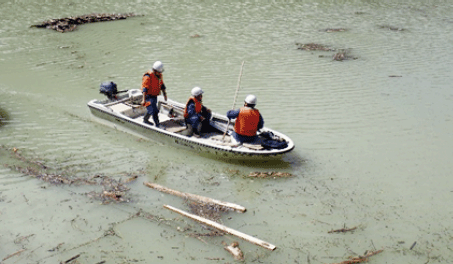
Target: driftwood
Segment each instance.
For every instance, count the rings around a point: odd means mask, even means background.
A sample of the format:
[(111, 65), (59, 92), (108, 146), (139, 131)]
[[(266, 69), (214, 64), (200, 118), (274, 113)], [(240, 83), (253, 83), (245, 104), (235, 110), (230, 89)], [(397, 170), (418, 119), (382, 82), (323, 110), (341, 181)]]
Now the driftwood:
[(124, 192), (118, 191), (103, 191), (102, 195), (105, 197), (108, 197), (116, 201), (121, 201), (121, 199), (125, 194)]
[(14, 253), (9, 255), (2, 259), (2, 261), (4, 261), (14, 256), (18, 255), (27, 249), (22, 249)]
[(293, 177), (293, 175), (289, 173), (283, 172), (251, 172), (248, 176), (248, 177), (263, 178), (276, 178), (276, 177), (280, 178)]
[(144, 182), (143, 184), (148, 187), (163, 192), (191, 200), (199, 201), (204, 203), (213, 204), (217, 204), (231, 209), (242, 213), (246, 211), (246, 208), (242, 206), (235, 204), (227, 202), (225, 202), (194, 194), (180, 192), (176, 190), (173, 190), (163, 186), (153, 183), (148, 182)]
[(338, 263), (332, 263), (335, 264), (350, 264), (357, 263), (368, 262), (370, 257), (377, 254), (382, 252), (383, 250), (382, 248), (381, 250), (373, 251), (366, 251), (366, 252), (364, 256), (355, 257), (345, 261)]
[(228, 251), (231, 255), (232, 254), (234, 259), (237, 260), (241, 261), (244, 260), (244, 256), (242, 251), (239, 247), (239, 243), (237, 242), (233, 242), (232, 244), (228, 245), (226, 243), (222, 243), (225, 245), (224, 249)]
[(328, 29), (323, 30), (328, 33), (337, 32), (343, 32), (348, 30), (344, 28), (326, 28)]
[(398, 27), (396, 27), (388, 25), (380, 25), (379, 28), (384, 29), (390, 30), (393, 31), (405, 31), (406, 29)]
[(182, 215), (209, 226), (238, 237), (243, 239), (254, 244), (265, 248), (271, 250), (275, 250), (276, 246), (251, 236), (230, 228), (215, 222), (186, 212), (173, 207), (168, 205), (164, 205), (164, 208), (171, 210)]
[(335, 49), (329, 47), (322, 44), (310, 43), (305, 44), (301, 43), (296, 43), (296, 44), (298, 47), (298, 49), (306, 50), (311, 51), (334, 51)]
[(123, 14), (109, 14), (103, 13), (99, 14), (97, 13), (95, 14), (90, 14), (73, 17), (62, 18), (58, 19), (52, 19), (45, 21), (40, 24), (35, 24), (30, 27), (45, 28), (52, 29), (62, 33), (67, 32), (74, 31), (77, 25), (88, 23), (102, 22), (107, 21), (112, 21), (116, 20), (125, 19), (128, 17), (137, 16), (133, 13)]
[(345, 232), (354, 231), (354, 230), (358, 228), (356, 227), (352, 227), (354, 228), (343, 228), (335, 230), (328, 231), (328, 233), (336, 233)]
[(80, 254), (77, 255), (69, 259), (64, 262), (59, 262), (62, 263), (66, 264), (71, 262), (76, 259), (80, 257)]

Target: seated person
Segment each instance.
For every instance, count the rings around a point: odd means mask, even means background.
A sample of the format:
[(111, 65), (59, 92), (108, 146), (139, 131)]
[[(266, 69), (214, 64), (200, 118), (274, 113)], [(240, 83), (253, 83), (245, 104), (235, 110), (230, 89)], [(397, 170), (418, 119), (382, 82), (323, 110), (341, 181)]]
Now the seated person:
[(202, 94), (204, 93), (200, 87), (194, 87), (191, 91), (191, 96), (188, 100), (186, 104), (184, 111), (184, 116), (186, 124), (190, 131), (188, 135), (192, 135), (192, 132), (197, 135), (200, 136), (201, 133), (209, 130), (210, 126), (209, 121), (211, 118), (211, 111), (205, 107), (202, 103)]
[(254, 95), (248, 95), (245, 99), (244, 106), (239, 109), (235, 110), (231, 110), (227, 112), (227, 116), (230, 120), (236, 118), (234, 129), (232, 136), (232, 142), (237, 141), (236, 142), (241, 144), (246, 142), (249, 143), (254, 143), (258, 140), (257, 131), (262, 128), (263, 128), (264, 122), (262, 117), (259, 111), (255, 107), (257, 100)]

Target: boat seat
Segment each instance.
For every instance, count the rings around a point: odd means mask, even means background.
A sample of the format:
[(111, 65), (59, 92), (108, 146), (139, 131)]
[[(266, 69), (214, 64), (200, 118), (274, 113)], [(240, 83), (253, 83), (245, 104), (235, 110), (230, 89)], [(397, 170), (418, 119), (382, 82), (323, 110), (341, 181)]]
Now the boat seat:
[(132, 107), (132, 105), (123, 103), (119, 103), (111, 106), (109, 107), (114, 111), (120, 113), (134, 119), (146, 113), (146, 108), (142, 106)]
[(131, 107), (123, 103), (117, 103), (119, 104), (111, 105), (110, 108), (115, 112), (117, 112), (122, 113), (130, 109)]
[(170, 132), (177, 133), (187, 129), (185, 123), (181, 122), (183, 120), (173, 119), (169, 119), (168, 116), (166, 120), (160, 119), (160, 123), (166, 128), (164, 129)]

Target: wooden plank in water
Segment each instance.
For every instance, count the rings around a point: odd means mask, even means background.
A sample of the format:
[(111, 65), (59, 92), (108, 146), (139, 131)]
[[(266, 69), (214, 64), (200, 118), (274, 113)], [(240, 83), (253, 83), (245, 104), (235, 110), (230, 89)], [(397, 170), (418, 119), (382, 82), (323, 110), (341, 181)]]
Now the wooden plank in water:
[(206, 197), (194, 194), (180, 192), (157, 184), (148, 182), (144, 182), (143, 184), (148, 187), (156, 190), (177, 196), (193, 200), (202, 201), (200, 202), (208, 203), (217, 204), (234, 210), (242, 213), (246, 211), (246, 208), (242, 206), (235, 204), (221, 201)]
[(168, 205), (164, 205), (164, 208), (168, 209), (199, 222), (210, 226), (215, 228), (219, 230), (230, 234), (236, 236), (254, 244), (265, 248), (271, 250), (275, 250), (276, 246), (264, 241), (243, 233), (210, 220), (196, 215), (191, 214), (176, 208)]

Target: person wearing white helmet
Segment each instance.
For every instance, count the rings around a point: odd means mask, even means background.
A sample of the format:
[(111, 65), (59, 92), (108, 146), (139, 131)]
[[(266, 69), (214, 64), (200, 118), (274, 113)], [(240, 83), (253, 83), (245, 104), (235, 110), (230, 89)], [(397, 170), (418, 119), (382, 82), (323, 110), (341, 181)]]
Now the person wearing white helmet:
[(236, 110), (231, 110), (227, 112), (227, 117), (230, 119), (236, 119), (234, 129), (234, 131), (232, 135), (233, 139), (241, 144), (245, 142), (252, 143), (256, 141), (258, 137), (257, 133), (259, 129), (263, 128), (264, 124), (264, 121), (258, 109), (254, 109), (257, 102), (256, 96), (252, 95), (248, 95), (244, 101), (244, 106)]
[(194, 87), (191, 91), (191, 95), (188, 100), (186, 104), (184, 111), (184, 116), (186, 124), (189, 130), (189, 135), (196, 134), (194, 135), (200, 136), (202, 132), (208, 131), (210, 127), (209, 121), (211, 118), (211, 111), (203, 105), (202, 100), (203, 94), (203, 90), (199, 87)]
[(157, 97), (162, 93), (166, 102), (167, 98), (166, 87), (164, 83), (162, 74), (164, 70), (163, 63), (160, 61), (156, 61), (153, 65), (152, 69), (147, 72), (143, 75), (142, 82), (142, 86), (143, 98), (141, 104), (147, 107), (147, 112), (144, 117), (144, 123), (151, 124), (149, 121), (150, 116), (152, 115), (154, 121), (154, 125), (159, 128), (160, 126), (158, 115), (159, 111), (157, 107)]

